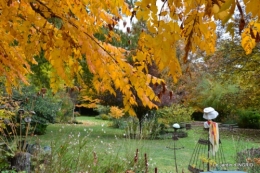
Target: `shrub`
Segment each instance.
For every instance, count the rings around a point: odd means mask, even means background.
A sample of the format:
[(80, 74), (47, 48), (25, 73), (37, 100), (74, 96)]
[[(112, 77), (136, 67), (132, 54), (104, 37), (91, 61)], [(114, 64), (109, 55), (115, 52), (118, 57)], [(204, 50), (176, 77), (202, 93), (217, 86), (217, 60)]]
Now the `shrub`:
[(101, 114), (100, 117), (102, 120), (110, 120), (111, 118), (109, 115), (105, 114)]
[[(0, 169), (7, 169), (10, 167), (14, 168), (20, 172), (20, 170), (24, 169), (25, 170), (30, 170), (30, 162), (31, 156), (28, 152), (27, 154), (28, 144), (28, 136), (33, 133), (34, 133), (35, 129), (35, 127), (31, 125), (34, 112), (30, 111), (24, 111), (23, 109), (19, 109), (18, 114), (18, 116), (12, 116), (6, 117), (5, 115), (4, 121), (0, 123), (0, 125), (4, 128), (0, 128), (0, 153), (1, 151), (0, 159), (1, 163), (0, 165)], [(8, 112), (3, 113), (7, 115)]]
[(157, 138), (161, 130), (160, 123), (159, 125), (155, 114), (147, 114), (142, 121), (141, 126), (142, 124), (142, 130), (140, 131), (139, 121), (137, 117), (131, 117), (131, 116), (119, 119), (120, 123), (117, 123), (121, 125), (121, 128), (124, 127), (126, 137), (132, 138), (145, 139), (152, 139)]
[(117, 119), (121, 118), (124, 114), (124, 113), (123, 109), (121, 109), (115, 106), (113, 106), (110, 108), (110, 112), (109, 115), (114, 118)]
[[(36, 114), (31, 117), (32, 118), (31, 123), (32, 126), (36, 126), (35, 133), (40, 135), (45, 133), (48, 123), (54, 123), (55, 121), (56, 114), (58, 111), (60, 107), (61, 103), (61, 101), (58, 96), (53, 96), (51, 92), (49, 92), (44, 88), (40, 89), (40, 91), (36, 88), (32, 86), (28, 86), (30, 87), (22, 87), (21, 91), (19, 92), (15, 90), (14, 89), (13, 95), (13, 99), (16, 100), (20, 100), (21, 104), (19, 105), (21, 109), (24, 109), (24, 111), (34, 111), (35, 113)], [(17, 116), (19, 116), (18, 113)]]
[(55, 121), (61, 123), (67, 123), (73, 121), (72, 118), (72, 114), (74, 110), (73, 102), (72, 101), (66, 92), (62, 91), (61, 90), (58, 94), (57, 92), (57, 96), (59, 99), (59, 109), (56, 115), (57, 115)]
[(108, 115), (110, 111), (110, 107), (108, 106), (101, 105), (97, 105), (97, 107), (93, 109), (96, 111), (100, 114), (107, 114)]
[(176, 123), (187, 122), (191, 121), (191, 116), (194, 111), (193, 108), (189, 107), (186, 107), (182, 105), (178, 104), (174, 104), (169, 107), (165, 107), (160, 109), (156, 111), (156, 114), (158, 118), (158, 123), (160, 123), (163, 128), (168, 128), (172, 126), (172, 124)]
[(156, 116), (156, 114), (152, 113), (148, 114), (147, 113), (143, 120), (142, 125), (142, 138), (149, 139), (153, 139), (158, 137), (160, 133), (162, 128), (161, 129), (161, 125), (158, 122), (158, 120)]
[(77, 117), (81, 116), (81, 114), (80, 113), (76, 111), (75, 113), (74, 111), (74, 116)]
[(139, 121), (137, 117), (133, 117), (129, 116), (129, 117), (122, 118), (120, 119), (122, 123), (120, 124), (125, 124), (121, 127), (124, 127), (125, 131), (125, 134), (126, 136), (131, 138), (131, 135), (136, 135), (140, 129), (139, 128)]
[(110, 108), (110, 112), (109, 115), (111, 118), (113, 123), (112, 123), (114, 127), (118, 128), (123, 129), (125, 128), (125, 124), (127, 123), (125, 123), (123, 118), (122, 118), (125, 114), (123, 110), (124, 109), (121, 109), (115, 106), (113, 106)]
[[(38, 97), (36, 98), (34, 103), (35, 104), (33, 109), (36, 115), (32, 116), (32, 126), (36, 126), (35, 133), (41, 135), (41, 134), (45, 134), (48, 123), (54, 123), (55, 121), (56, 111), (57, 113), (60, 104), (57, 102), (52, 98), (48, 96), (46, 97)], [(23, 106), (26, 110), (30, 110), (30, 104), (34, 104), (32, 103), (29, 102)]]
[(11, 147), (12, 146), (7, 146), (7, 145), (4, 141), (5, 134), (10, 134), (8, 128), (8, 123), (10, 118), (14, 116), (13, 112), (5, 110), (0, 110), (0, 170), (3, 170), (9, 168), (8, 159), (14, 154), (9, 150), (7, 149)]
[(242, 128), (244, 128), (259, 129), (260, 127), (260, 112), (256, 110), (250, 109), (240, 109), (242, 110), (238, 110), (237, 113), (239, 117), (238, 122), (238, 126)]
[(123, 118), (122, 118), (125, 114), (123, 110), (123, 109), (118, 108), (117, 106), (113, 106), (109, 107), (109, 106), (98, 105), (97, 108), (94, 109), (99, 112), (99, 115), (95, 117), (98, 119), (107, 120), (112, 120), (112, 125), (113, 127), (123, 129), (125, 122), (124, 124), (125, 119)]

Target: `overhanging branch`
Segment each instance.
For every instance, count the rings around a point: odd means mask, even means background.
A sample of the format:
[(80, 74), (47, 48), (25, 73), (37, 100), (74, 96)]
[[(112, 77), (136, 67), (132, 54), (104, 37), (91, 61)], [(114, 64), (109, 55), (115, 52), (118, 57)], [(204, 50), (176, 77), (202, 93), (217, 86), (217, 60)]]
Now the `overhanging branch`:
[[(45, 13), (47, 12), (43, 13), (43, 12), (40, 7), (41, 5), (45, 10), (43, 11), (47, 11), (50, 15), (50, 17), (54, 17), (58, 18), (62, 20), (64, 20), (64, 19), (53, 12), (52, 9), (51, 9), (45, 4), (39, 0), (35, 0), (40, 4), (35, 4), (34, 2), (30, 2), (30, 5), (33, 10), (37, 13), (41, 15), (44, 19), (46, 19), (47, 22), (49, 18)], [(88, 37), (104, 51), (108, 54), (108, 56), (112, 58), (117, 64), (118, 62), (111, 53), (106, 50), (94, 37), (87, 33), (88, 32), (83, 31), (84, 34)], [(79, 29), (79, 27), (74, 23), (70, 20), (67, 20), (68, 23), (77, 29)], [(62, 30), (62, 27), (61, 28)]]

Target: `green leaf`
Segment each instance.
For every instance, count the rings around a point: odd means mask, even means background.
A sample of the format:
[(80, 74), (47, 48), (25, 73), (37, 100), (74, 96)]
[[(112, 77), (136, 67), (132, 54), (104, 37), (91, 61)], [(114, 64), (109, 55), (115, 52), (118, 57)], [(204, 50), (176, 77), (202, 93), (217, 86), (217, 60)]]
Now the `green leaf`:
[[(220, 9), (219, 12), (221, 12), (224, 11), (230, 8), (231, 4), (233, 5), (231, 8), (233, 8), (233, 6), (235, 5), (235, 0), (226, 0), (226, 2), (221, 7)], [(233, 3), (233, 4), (232, 3)]]

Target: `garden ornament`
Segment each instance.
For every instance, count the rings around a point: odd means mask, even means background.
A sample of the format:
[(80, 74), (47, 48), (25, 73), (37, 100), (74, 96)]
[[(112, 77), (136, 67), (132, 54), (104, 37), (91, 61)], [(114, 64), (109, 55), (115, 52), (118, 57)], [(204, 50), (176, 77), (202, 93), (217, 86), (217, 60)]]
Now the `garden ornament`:
[(30, 123), (31, 121), (31, 117), (29, 116), (25, 117), (24, 119), (26, 123)]
[(24, 109), (19, 109), (18, 112), (20, 114), (24, 114)]
[(173, 126), (174, 129), (179, 129), (180, 127), (181, 126), (177, 123), (173, 124)]
[(36, 114), (35, 111), (30, 111), (30, 114), (35, 115)]
[(169, 147), (166, 148), (173, 149), (174, 151), (174, 157), (175, 163), (176, 173), (178, 173), (177, 161), (176, 154), (176, 150), (179, 149), (185, 148), (183, 146), (179, 148), (176, 147), (176, 142), (178, 139), (178, 137), (177, 130), (180, 129), (180, 125), (178, 123), (174, 123), (172, 127), (174, 128), (174, 130), (172, 138), (174, 142), (173, 144), (173, 148)]
[(178, 123), (174, 123), (176, 124), (173, 124), (174, 131), (172, 139), (174, 140), (178, 140), (177, 130), (181, 127), (180, 126)]

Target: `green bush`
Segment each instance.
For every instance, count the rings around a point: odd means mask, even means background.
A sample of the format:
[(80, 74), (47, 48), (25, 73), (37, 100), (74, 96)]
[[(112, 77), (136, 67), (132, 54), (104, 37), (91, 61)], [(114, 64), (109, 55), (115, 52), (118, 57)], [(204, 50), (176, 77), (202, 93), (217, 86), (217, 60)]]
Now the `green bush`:
[(111, 117), (109, 115), (105, 114), (102, 114), (95, 116), (95, 119), (106, 120), (111, 120)]
[(109, 116), (110, 108), (110, 106), (99, 105), (98, 104), (96, 108), (94, 108), (94, 111), (96, 111), (100, 114), (95, 117), (96, 119), (109, 120), (111, 119), (111, 116)]
[(74, 112), (74, 116), (76, 117), (80, 117), (82, 115), (78, 112)]
[[(23, 111), (33, 111), (36, 113), (35, 114), (31, 116), (31, 125), (32, 127), (36, 127), (35, 130), (35, 134), (39, 134), (40, 135), (45, 133), (48, 123), (54, 123), (56, 115), (61, 106), (60, 107), (61, 103), (62, 100), (57, 96), (53, 96), (51, 92), (49, 92), (45, 89), (41, 89), (40, 91), (36, 88), (32, 86), (28, 87), (22, 87), (22, 89), (20, 92), (16, 91), (15, 90), (13, 96), (14, 100), (21, 100), (20, 108), (25, 110)], [(17, 114), (17, 119), (19, 123), (19, 114)], [(23, 125), (23, 121), (22, 119), (22, 123)]]
[(121, 118), (117, 118), (119, 119), (114, 118), (110, 119), (112, 120), (112, 127), (121, 129), (125, 129), (127, 126), (129, 122), (128, 121), (132, 122), (131, 121), (132, 118), (123, 117)]
[(120, 127), (125, 129), (125, 133), (126, 137), (132, 138), (145, 139), (154, 139), (158, 137), (161, 130), (160, 124), (158, 122), (155, 114), (151, 114), (149, 115), (147, 114), (143, 119), (141, 123), (142, 127), (141, 134), (140, 131), (140, 125), (139, 121), (137, 117), (133, 117), (129, 116), (130, 117), (121, 118), (117, 120)]
[(101, 114), (100, 117), (102, 120), (110, 120), (111, 118), (109, 115), (105, 114)]
[(133, 138), (137, 137), (136, 136), (136, 133), (137, 135), (140, 131), (139, 126), (139, 121), (137, 117), (132, 117), (131, 116), (123, 118), (119, 119), (123, 122), (120, 124), (124, 124), (125, 133), (126, 137)]
[(105, 114), (108, 115), (110, 111), (110, 106), (99, 105), (98, 104), (96, 108), (94, 108), (94, 111), (97, 111), (101, 116), (101, 114)]
[(161, 125), (158, 123), (158, 119), (155, 113), (149, 113), (151, 114), (146, 114), (146, 115), (143, 120), (142, 125), (142, 138), (149, 139), (154, 139), (158, 137), (160, 133), (162, 128), (161, 129)]
[(9, 162), (9, 160), (12, 155), (12, 153), (8, 150), (7, 149), (7, 145), (4, 143), (0, 143), (0, 170), (4, 170), (9, 168), (10, 167)]
[(242, 110), (238, 110), (237, 113), (239, 117), (238, 124), (239, 127), (243, 128), (260, 129), (260, 112), (256, 110), (250, 109), (240, 109)]
[(163, 128), (169, 128), (175, 123), (187, 122), (191, 121), (191, 116), (194, 111), (194, 109), (190, 107), (186, 107), (182, 105), (178, 104), (174, 104), (169, 107), (165, 107), (157, 110), (156, 113), (156, 114), (158, 118), (158, 123), (160, 123)]
[(60, 107), (56, 115), (56, 117), (55, 121), (59, 123), (67, 123), (73, 121), (72, 118), (72, 114), (74, 110), (73, 110), (74, 108), (73, 103), (67, 93), (63, 92), (60, 92), (56, 95), (58, 95), (58, 98), (60, 98)]

